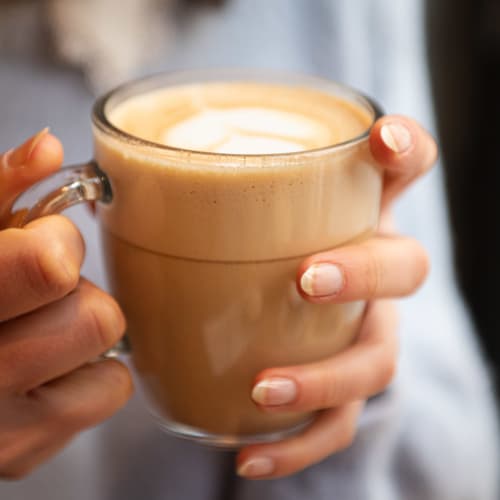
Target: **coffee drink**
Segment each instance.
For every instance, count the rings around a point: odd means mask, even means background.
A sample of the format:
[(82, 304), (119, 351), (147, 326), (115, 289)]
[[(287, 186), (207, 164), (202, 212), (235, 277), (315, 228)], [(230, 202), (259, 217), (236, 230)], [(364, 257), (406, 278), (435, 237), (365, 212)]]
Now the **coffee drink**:
[(347, 141), (363, 134), (370, 126), (371, 118), (366, 110), (347, 101), (309, 89), (247, 83), (219, 84), (207, 84), (189, 85), (154, 91), (131, 98), (113, 110), (109, 118), (117, 127), (139, 138), (172, 147), (213, 153), (259, 155), (297, 152), (325, 147)]
[(296, 290), (296, 275), (299, 264), (307, 255), (366, 238), (377, 226), (382, 177), (369, 151), (366, 135), (375, 117), (367, 102), (328, 88), (247, 81), (214, 82), (167, 85), (109, 99), (104, 110), (109, 128), (94, 127), (96, 161), (112, 183), (113, 203), (99, 206), (111, 289), (125, 312), (135, 366), (155, 405), (155, 410), (168, 428), (181, 434), (207, 437), (216, 443), (239, 443), (289, 429), (306, 421), (311, 415), (295, 413), (267, 414), (258, 409), (249, 396), (256, 376), (263, 368), (306, 363), (331, 356), (354, 342), (365, 306), (360, 302), (337, 305), (314, 305), (305, 301)]

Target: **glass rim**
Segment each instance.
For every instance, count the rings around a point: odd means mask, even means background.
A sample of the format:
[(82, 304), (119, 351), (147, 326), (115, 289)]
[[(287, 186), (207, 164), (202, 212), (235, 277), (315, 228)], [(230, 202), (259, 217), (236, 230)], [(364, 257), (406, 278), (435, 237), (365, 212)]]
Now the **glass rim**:
[[(347, 85), (321, 77), (291, 72), (262, 69), (201, 69), (197, 70), (171, 71), (157, 73), (131, 80), (114, 88), (96, 99), (92, 111), (92, 122), (100, 131), (132, 146), (137, 146), (158, 152), (169, 153), (179, 156), (186, 156), (192, 159), (211, 159), (218, 158), (224, 162), (231, 162), (243, 163), (247, 160), (269, 159), (273, 162), (307, 159), (324, 156), (359, 144), (367, 140), (374, 123), (385, 114), (376, 101), (363, 93)], [(111, 99), (121, 94), (128, 93), (125, 99), (161, 88), (162, 81), (165, 86), (184, 85), (192, 83), (231, 82), (252, 82), (268, 84), (294, 85), (289, 82), (296, 82), (311, 88), (341, 97), (346, 96), (353, 102), (363, 105), (372, 115), (371, 123), (362, 133), (345, 141), (317, 148), (294, 152), (262, 154), (247, 154), (221, 153), (180, 148), (167, 145), (144, 139), (129, 133), (112, 124), (106, 115), (106, 108)], [(133, 92), (134, 89), (143, 89), (143, 91)]]

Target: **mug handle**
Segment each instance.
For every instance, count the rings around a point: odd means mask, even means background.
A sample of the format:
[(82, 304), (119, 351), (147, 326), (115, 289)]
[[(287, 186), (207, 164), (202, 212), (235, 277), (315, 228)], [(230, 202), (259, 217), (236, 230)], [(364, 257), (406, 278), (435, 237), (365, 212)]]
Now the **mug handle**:
[[(12, 210), (11, 227), (22, 227), (37, 218), (53, 214), (57, 214), (70, 207), (83, 202), (98, 201), (105, 203), (111, 202), (112, 198), (111, 186), (107, 177), (99, 168), (94, 160), (87, 163), (65, 167), (35, 184), (19, 196), (14, 203)], [(125, 335), (117, 344), (100, 356), (102, 358), (113, 358), (123, 354), (127, 354), (131, 351), (128, 340)]]
[(22, 227), (37, 218), (47, 215), (56, 214), (76, 204), (89, 201), (100, 201), (108, 204), (112, 198), (111, 186), (107, 178), (94, 161), (89, 161), (88, 163), (66, 167), (40, 181), (21, 194), (14, 203), (12, 210), (13, 214), (11, 222), (15, 227)]

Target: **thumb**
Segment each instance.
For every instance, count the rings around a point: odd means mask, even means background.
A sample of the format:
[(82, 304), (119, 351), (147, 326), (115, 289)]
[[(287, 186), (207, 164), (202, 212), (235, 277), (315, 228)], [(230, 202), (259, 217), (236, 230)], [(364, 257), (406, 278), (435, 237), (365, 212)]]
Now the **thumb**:
[(30, 138), (21, 145), (0, 155), (0, 222), (6, 219), (13, 203), (17, 196), (36, 182), (57, 170), (63, 162), (63, 149), (59, 140), (49, 133), (49, 129), (45, 128)]

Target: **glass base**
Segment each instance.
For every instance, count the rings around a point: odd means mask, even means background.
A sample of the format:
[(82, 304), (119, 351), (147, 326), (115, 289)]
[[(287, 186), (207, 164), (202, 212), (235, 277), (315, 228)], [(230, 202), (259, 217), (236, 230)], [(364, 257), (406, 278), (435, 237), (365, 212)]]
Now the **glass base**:
[(186, 425), (171, 421), (167, 421), (159, 416), (155, 413), (151, 412), (157, 424), (163, 431), (180, 438), (186, 439), (210, 446), (228, 449), (237, 449), (247, 445), (254, 444), (278, 441), (284, 439), (300, 432), (310, 425), (314, 419), (314, 415), (299, 424), (287, 429), (263, 434), (241, 435), (227, 435), (211, 433)]

